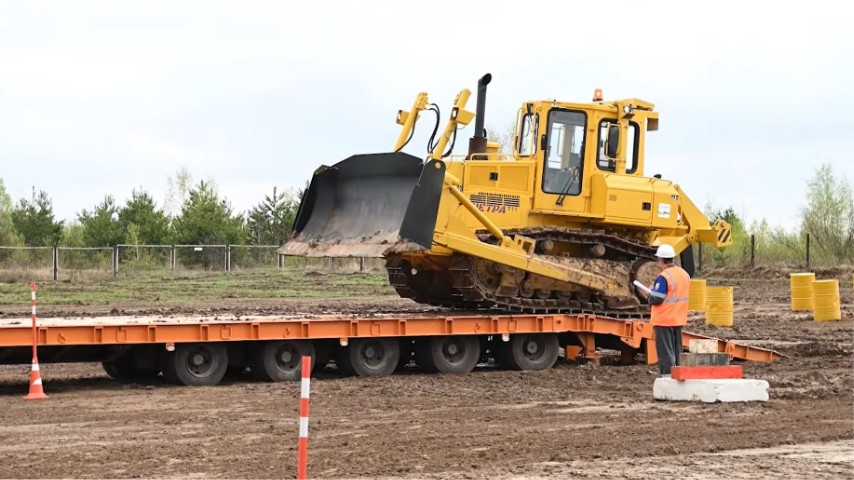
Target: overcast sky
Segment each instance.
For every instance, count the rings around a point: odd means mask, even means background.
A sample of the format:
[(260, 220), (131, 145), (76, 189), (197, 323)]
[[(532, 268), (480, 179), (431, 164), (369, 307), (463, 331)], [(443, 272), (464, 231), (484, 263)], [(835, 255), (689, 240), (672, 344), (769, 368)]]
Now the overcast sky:
[[(661, 116), (660, 130), (648, 136), (646, 172), (675, 180), (698, 205), (732, 206), (746, 216), (792, 227), (805, 200), (805, 182), (819, 165), (827, 162), (854, 184), (854, 140), (847, 117), (854, 112), (854, 30), (835, 2), (798, 2), (795, 8), (782, 3), (708, 2), (704, 9), (694, 2), (508, 2), (429, 2), (324, 1), (320, 2), (113, 2), (0, 2), (0, 177), (15, 200), (36, 189), (48, 191), (60, 219), (72, 219), (111, 193), (122, 203), (134, 188), (146, 188), (162, 205), (170, 176), (185, 166), (196, 180), (212, 179), (237, 211), (247, 210), (275, 187), (282, 189), (301, 187), (318, 165), (334, 163), (352, 154), (390, 151), (399, 131), (393, 120), (399, 108), (409, 108), (418, 91), (427, 91), (446, 113), (458, 89), (474, 89), (482, 73), (493, 73), (487, 104), (486, 125), (503, 128), (514, 120), (516, 109), (526, 100), (553, 98), (569, 101), (589, 101), (595, 88), (603, 88), (606, 99), (637, 97), (654, 103)], [(423, 157), (426, 140), (418, 136), (408, 152)], [(469, 125), (455, 151), (463, 154), (473, 128)]]

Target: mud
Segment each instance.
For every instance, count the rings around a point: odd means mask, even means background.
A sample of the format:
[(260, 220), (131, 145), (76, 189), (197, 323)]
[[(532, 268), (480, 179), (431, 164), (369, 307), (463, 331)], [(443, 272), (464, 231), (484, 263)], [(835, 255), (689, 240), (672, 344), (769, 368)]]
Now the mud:
[[(770, 381), (771, 402), (747, 404), (693, 404), (656, 402), (652, 398), (653, 367), (643, 365), (619, 366), (608, 358), (598, 363), (571, 364), (563, 361), (547, 372), (510, 372), (484, 366), (467, 375), (426, 375), (412, 367), (388, 378), (343, 378), (327, 370), (312, 379), (309, 468), (310, 477), (497, 478), (568, 477), (593, 478), (768, 478), (851, 478), (854, 474), (854, 321), (852, 317), (850, 272), (842, 272), (843, 321), (815, 323), (809, 314), (789, 311), (787, 276), (764, 272), (755, 276), (730, 274), (709, 278), (710, 284), (736, 286), (735, 328), (705, 327), (702, 314), (692, 314), (689, 330), (776, 349), (790, 357), (777, 363), (744, 363), (746, 376)], [(187, 388), (156, 383), (123, 385), (108, 378), (96, 364), (52, 364), (42, 366), (49, 401), (24, 402), (28, 366), (0, 366), (0, 477), (74, 477), (78, 478), (181, 477), (273, 478), (295, 476), (299, 385), (295, 383), (266, 384), (237, 378), (215, 387)], [(364, 300), (352, 308), (420, 310), (405, 300)], [(330, 300), (290, 304), (293, 312), (308, 308), (333, 310), (342, 306)]]

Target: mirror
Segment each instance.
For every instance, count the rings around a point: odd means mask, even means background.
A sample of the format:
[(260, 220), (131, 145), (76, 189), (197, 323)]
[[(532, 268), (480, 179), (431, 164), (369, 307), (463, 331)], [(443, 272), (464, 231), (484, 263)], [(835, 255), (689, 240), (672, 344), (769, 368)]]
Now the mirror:
[(611, 124), (609, 125), (606, 143), (606, 151), (605, 153), (608, 158), (616, 158), (619, 143), (620, 129), (618, 125)]

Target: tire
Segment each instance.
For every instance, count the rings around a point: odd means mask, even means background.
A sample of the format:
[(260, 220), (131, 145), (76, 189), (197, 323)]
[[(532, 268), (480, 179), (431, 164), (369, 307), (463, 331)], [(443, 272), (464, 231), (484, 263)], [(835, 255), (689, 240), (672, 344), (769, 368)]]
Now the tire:
[(348, 375), (355, 375), (367, 377), (387, 376), (393, 373), (397, 367), (400, 356), (400, 341), (395, 338), (358, 338), (352, 340), (348, 347), (340, 349), (338, 358), (336, 362), (341, 373)]
[(509, 342), (503, 342), (501, 356), (503, 364), (507, 367), (516, 370), (540, 370), (551, 368), (555, 363), (559, 355), (559, 343), (556, 334), (518, 334), (512, 336)]
[(139, 367), (135, 366), (131, 355), (128, 355), (116, 361), (110, 362), (102, 362), (102, 366), (107, 374), (114, 379), (121, 382), (148, 381), (155, 379), (160, 374), (159, 370)]
[(449, 374), (460, 373), (467, 373), (473, 370), (479, 361), (481, 352), (480, 339), (475, 336), (451, 336), (434, 337), (427, 339), (419, 344), (416, 349), (416, 362), (425, 373), (445, 373)]
[(204, 343), (192, 343), (176, 344), (173, 352), (166, 351), (163, 360), (163, 373), (166, 380), (174, 384), (190, 386), (209, 386), (218, 384), (224, 377), (228, 367), (228, 352), (226, 346), (220, 343), (206, 342)]
[(301, 379), (302, 356), (310, 356), (313, 368), (316, 362), (315, 345), (310, 341), (270, 341), (262, 342), (249, 353), (249, 363), (252, 376), (258, 380), (270, 382), (292, 381)]

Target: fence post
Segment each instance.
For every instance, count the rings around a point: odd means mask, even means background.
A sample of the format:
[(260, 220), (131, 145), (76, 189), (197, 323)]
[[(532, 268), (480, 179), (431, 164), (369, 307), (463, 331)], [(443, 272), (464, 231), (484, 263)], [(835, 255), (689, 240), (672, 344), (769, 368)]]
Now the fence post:
[(363, 257), (359, 257), (359, 270), (360, 272), (364, 272), (364, 262), (365, 258)]
[(702, 271), (703, 269), (703, 252), (704, 248), (702, 243), (699, 244), (698, 253), (698, 271)]
[(112, 264), (113, 270), (113, 278), (117, 278), (118, 271), (119, 265), (119, 249), (118, 245), (117, 245), (113, 247), (113, 260)]
[(59, 265), (59, 251), (58, 246), (54, 245), (53, 250), (53, 264), (52, 266), (53, 272), (52, 276), (54, 281), (58, 281)]
[(170, 270), (174, 272), (176, 268), (176, 252), (175, 245), (171, 245), (170, 256)]
[(755, 234), (751, 234), (750, 256), (750, 265), (751, 269), (753, 269), (755, 265)]
[(231, 247), (230, 245), (226, 245), (226, 256), (225, 271), (230, 273), (231, 269)]
[(283, 269), (284, 265), (284, 259), (283, 261), (284, 256), (280, 254), (277, 256), (278, 267), (281, 269)]
[(806, 235), (806, 269), (810, 269), (810, 235), (808, 232)]

